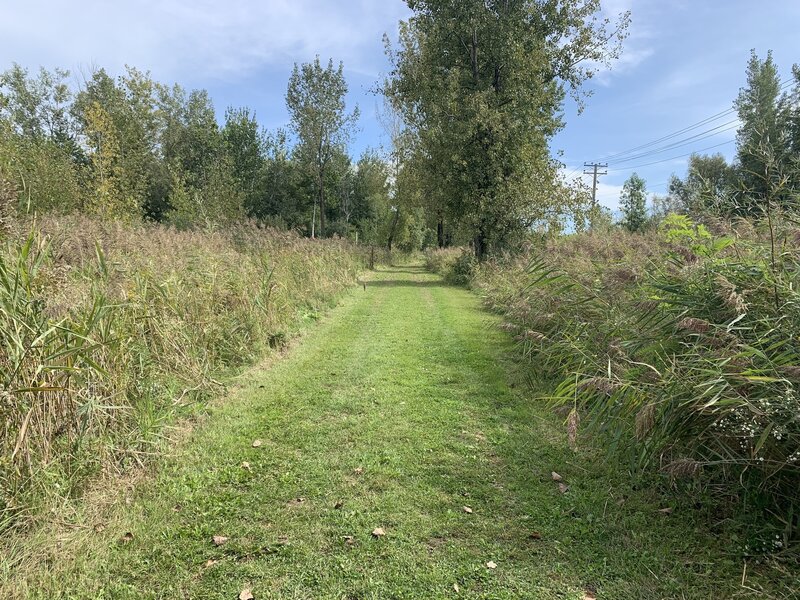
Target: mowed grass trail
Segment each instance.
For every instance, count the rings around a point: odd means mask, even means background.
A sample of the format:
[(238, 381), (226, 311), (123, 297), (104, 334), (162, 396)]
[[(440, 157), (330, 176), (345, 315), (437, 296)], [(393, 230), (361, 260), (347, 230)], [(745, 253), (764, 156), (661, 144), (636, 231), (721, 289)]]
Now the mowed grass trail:
[[(743, 589), (741, 560), (727, 538), (712, 530), (714, 519), (677, 506), (671, 516), (659, 512), (666, 500), (646, 491), (636, 491), (594, 450), (570, 451), (558, 417), (509, 383), (511, 341), (470, 292), (444, 284), (438, 277), (414, 266), (385, 269), (373, 275), (365, 290), (356, 289), (282, 360), (240, 378), (238, 385), (133, 494), (114, 522), (89, 533), (81, 554), (69, 567), (47, 566), (20, 596), (48, 598), (236, 599), (245, 588), (257, 599), (526, 598), (683, 598), (776, 597), (759, 589), (759, 573), (751, 569)], [(570, 489), (562, 494), (550, 472), (559, 472)], [(229, 538), (219, 546), (213, 542), (214, 535)]]

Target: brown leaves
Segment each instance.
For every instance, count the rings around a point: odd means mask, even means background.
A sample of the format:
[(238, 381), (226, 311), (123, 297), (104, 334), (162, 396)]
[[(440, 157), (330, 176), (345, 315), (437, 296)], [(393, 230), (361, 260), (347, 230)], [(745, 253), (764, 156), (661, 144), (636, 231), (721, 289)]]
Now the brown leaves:
[(354, 536), (346, 535), (348, 536), (343, 536), (343, 538), (346, 544), (351, 546), (355, 544), (355, 540)]
[(543, 538), (542, 537), (541, 533), (537, 531), (534, 531), (530, 533), (529, 538), (535, 540), (540, 540)]
[(212, 538), (213, 544), (218, 547), (223, 545), (229, 541), (229, 538), (224, 536), (218, 535), (214, 535)]
[(341, 500), (339, 500), (334, 504), (333, 508), (336, 510), (339, 510), (343, 508), (344, 504), (345, 503)]
[(120, 538), (120, 542), (124, 544), (130, 543), (134, 538), (134, 536), (132, 532), (127, 532)]
[(386, 534), (383, 528), (377, 527), (372, 532), (372, 536), (376, 538), (379, 538), (385, 536)]
[(491, 561), (490, 561), (486, 563), (486, 567), (489, 569), (493, 570), (497, 568), (497, 564), (495, 562)]
[(670, 507), (666, 507), (659, 510), (658, 512), (662, 514), (667, 516), (672, 514), (674, 509)]
[(471, 507), (467, 506), (463, 506), (462, 509), (464, 513), (469, 514), (473, 514), (473, 510)]
[(249, 462), (246, 461), (241, 463), (241, 468), (247, 471), (251, 471), (251, 466)]
[(364, 472), (364, 468), (362, 467), (358, 467), (354, 469), (353, 472), (356, 475), (362, 475)]
[(263, 441), (259, 439), (257, 439), (252, 442), (252, 447), (255, 448), (259, 448), (263, 445)]
[(569, 490), (569, 486), (564, 483), (564, 478), (558, 473), (552, 470), (551, 475), (552, 481), (556, 482), (558, 489), (561, 494), (565, 494)]
[(240, 592), (239, 597), (238, 595), (239, 600), (254, 600), (254, 597), (250, 588), (245, 588)]

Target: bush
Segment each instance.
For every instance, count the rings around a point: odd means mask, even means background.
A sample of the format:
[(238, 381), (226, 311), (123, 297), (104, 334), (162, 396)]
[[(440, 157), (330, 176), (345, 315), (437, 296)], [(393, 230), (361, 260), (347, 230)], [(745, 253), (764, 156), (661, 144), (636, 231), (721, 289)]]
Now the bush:
[(471, 280), (473, 272), (476, 265), (476, 261), (473, 254), (467, 249), (461, 248), (446, 248), (425, 251), (426, 265), (428, 269), (441, 275), (448, 282), (460, 285), (467, 285)]
[(0, 253), (0, 326), (4, 342), (0, 350), (0, 413), (4, 425), (0, 435), (0, 527), (19, 522), (21, 513), (35, 514), (50, 500), (77, 493), (88, 476), (106, 468), (121, 470), (140, 464), (159, 447), (164, 425), (220, 389), (219, 375), (247, 364), (272, 347), (279, 347), (303, 320), (332, 304), (337, 295), (352, 283), (363, 264), (361, 253), (343, 240), (306, 240), (292, 233), (243, 225), (221, 232), (179, 231), (160, 226), (132, 225), (69, 217), (49, 217), (14, 230)]

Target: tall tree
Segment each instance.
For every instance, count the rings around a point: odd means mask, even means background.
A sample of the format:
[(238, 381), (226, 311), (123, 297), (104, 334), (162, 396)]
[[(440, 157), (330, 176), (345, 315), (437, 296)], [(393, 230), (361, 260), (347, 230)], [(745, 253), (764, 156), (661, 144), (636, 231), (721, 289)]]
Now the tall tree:
[(222, 132), (226, 152), (230, 159), (233, 167), (233, 174), (243, 195), (244, 204), (248, 211), (258, 203), (258, 198), (262, 192), (259, 187), (265, 161), (264, 152), (264, 137), (260, 130), (255, 117), (247, 108), (232, 109), (228, 108), (225, 115), (225, 125)]
[(647, 221), (646, 194), (646, 182), (637, 173), (633, 173), (625, 182), (620, 197), (620, 205), (623, 215), (623, 226), (631, 232), (641, 231), (644, 227)]
[(622, 15), (615, 28), (609, 32), (607, 20), (599, 19), (600, 0), (406, 0), (414, 15), (400, 27), (399, 49), (386, 48), (394, 67), (383, 89), (403, 115), (415, 138), (426, 196), (438, 196), (442, 213), (456, 216), (471, 231), (476, 255), (481, 258), (491, 245), (502, 246), (512, 236), (542, 219), (560, 199), (557, 163), (550, 158), (548, 142), (562, 125), (559, 115), (567, 86), (576, 92), (584, 80), (592, 75), (594, 65), (608, 61), (617, 55), (628, 24), (628, 14)]
[(741, 183), (737, 212), (741, 214), (754, 214), (768, 198), (785, 200), (785, 179), (788, 175), (789, 168), (787, 112), (782, 104), (780, 94), (781, 86), (776, 65), (773, 60), (771, 51), (763, 61), (753, 51), (747, 66), (747, 84), (739, 93), (735, 106), (742, 124), (737, 134), (737, 158)]
[(734, 201), (735, 175), (733, 168), (729, 165), (721, 153), (710, 155), (692, 154), (689, 159), (689, 163), (685, 179), (681, 179), (673, 175), (670, 179), (669, 186), (669, 195), (682, 209), (697, 217), (705, 213), (716, 214), (728, 214), (735, 209)]
[[(313, 177), (316, 201), (315, 206), (319, 208), (320, 227), (319, 234), (324, 237), (326, 228), (326, 178), (337, 150), (342, 151), (346, 146), (358, 120), (359, 112), (357, 106), (352, 113), (347, 113), (345, 99), (348, 89), (344, 76), (342, 62), (335, 68), (332, 60), (323, 68), (318, 55), (313, 62), (300, 65), (295, 65), (289, 81), (286, 100), (291, 119), (291, 127), (298, 138), (297, 155), (302, 165)], [(312, 235), (315, 228), (312, 221)]]

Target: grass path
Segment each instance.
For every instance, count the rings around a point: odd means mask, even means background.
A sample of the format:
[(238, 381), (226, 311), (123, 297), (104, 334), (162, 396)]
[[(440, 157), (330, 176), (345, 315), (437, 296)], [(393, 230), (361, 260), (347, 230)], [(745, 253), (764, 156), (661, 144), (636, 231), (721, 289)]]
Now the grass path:
[[(682, 598), (771, 597), (740, 586), (742, 563), (724, 554), (729, 541), (707, 532), (713, 519), (679, 510), (669, 517), (657, 512), (666, 502), (649, 492), (635, 491), (591, 450), (569, 451), (557, 419), (508, 384), (510, 339), (496, 328), (473, 295), (413, 266), (379, 271), (365, 291), (357, 289), (286, 357), (268, 369), (252, 370), (164, 465), (137, 490), (116, 525), (96, 534), (75, 565), (25, 591), (30, 598), (236, 598), (249, 587), (255, 598), (389, 599), (394, 598)], [(562, 495), (550, 476), (555, 469), (571, 488)], [(227, 536), (228, 542), (215, 546), (212, 536)], [(758, 572), (746, 585), (758, 589)], [(386, 532), (381, 538), (371, 535), (377, 527)], [(133, 536), (126, 542), (119, 537), (128, 530)]]

